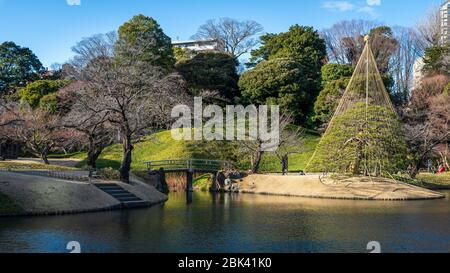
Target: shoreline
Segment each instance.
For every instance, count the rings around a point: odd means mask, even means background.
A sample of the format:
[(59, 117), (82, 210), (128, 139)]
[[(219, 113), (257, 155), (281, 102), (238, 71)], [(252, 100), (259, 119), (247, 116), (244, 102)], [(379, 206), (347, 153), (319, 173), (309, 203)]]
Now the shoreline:
[(324, 182), (320, 180), (319, 175), (293, 176), (265, 175), (251, 175), (246, 177), (239, 184), (239, 193), (299, 197), (308, 198), (338, 200), (384, 201), (417, 201), (442, 199), (446, 196), (441, 193), (405, 183), (383, 178), (373, 178), (369, 181), (367, 178), (361, 177), (348, 178), (338, 183), (327, 177)]
[(420, 198), (398, 199), (375, 199), (359, 197), (330, 197), (310, 195), (303, 195), (281, 194), (273, 193), (259, 192), (255, 192), (243, 190), (238, 192), (241, 194), (257, 195), (272, 196), (297, 197), (304, 198), (316, 199), (329, 200), (336, 200), (359, 201), (371, 201), (390, 202), (417, 201), (428, 201), (445, 199), (445, 195), (440, 196), (436, 197), (424, 198)]
[[(34, 216), (49, 216), (88, 213), (126, 209), (131, 209), (123, 203), (112, 196), (101, 190), (93, 184), (85, 182), (77, 182), (58, 179), (47, 177), (36, 176), (6, 172), (0, 172), (0, 191), (22, 210), (20, 212), (4, 213), (0, 214), (0, 218), (7, 217)], [(130, 185), (114, 181), (96, 181), (96, 183), (116, 184), (142, 200), (144, 205), (135, 208), (149, 207), (166, 202), (168, 200), (168, 196), (161, 193), (152, 186), (134, 180)]]

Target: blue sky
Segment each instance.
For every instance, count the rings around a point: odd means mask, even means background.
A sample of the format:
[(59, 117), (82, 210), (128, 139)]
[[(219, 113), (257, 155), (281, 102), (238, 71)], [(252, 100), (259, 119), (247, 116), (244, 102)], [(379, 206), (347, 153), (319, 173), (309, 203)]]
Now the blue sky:
[(66, 61), (72, 56), (71, 47), (82, 38), (98, 33), (105, 33), (116, 29), (135, 14), (141, 13), (154, 18), (158, 21), (166, 33), (173, 39), (187, 39), (196, 32), (199, 25), (212, 18), (229, 17), (240, 19), (252, 19), (262, 24), (267, 32), (277, 32), (286, 31), (290, 25), (297, 24), (310, 25), (319, 30), (330, 26), (334, 23), (346, 19), (364, 19), (381, 21), (389, 25), (413, 26), (432, 4), (443, 2), (440, 0), (0, 0), (0, 43), (4, 41), (13, 41), (22, 46), (31, 48), (40, 59), (46, 67), (54, 63), (62, 63)]

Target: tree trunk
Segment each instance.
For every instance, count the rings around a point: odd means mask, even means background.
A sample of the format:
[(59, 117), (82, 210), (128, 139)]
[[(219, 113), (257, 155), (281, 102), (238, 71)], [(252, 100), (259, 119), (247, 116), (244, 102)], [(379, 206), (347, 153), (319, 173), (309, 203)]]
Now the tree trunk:
[(88, 152), (87, 165), (93, 169), (96, 169), (96, 162), (101, 154), (102, 153), (102, 149), (96, 148), (95, 150), (91, 151)]
[(47, 153), (43, 153), (42, 155), (41, 153), (41, 158), (43, 161), (45, 165), (50, 165), (50, 162), (48, 161), (48, 157)]
[(132, 152), (134, 148), (131, 141), (131, 136), (128, 132), (123, 138), (123, 157), (121, 165), (119, 172), (120, 172), (120, 180), (125, 183), (129, 183), (129, 174), (131, 169), (132, 157)]
[[(363, 146), (361, 142), (358, 142), (357, 147), (357, 155), (353, 164), (351, 167), (351, 170), (352, 174), (356, 176), (360, 174), (360, 167), (363, 156)], [(366, 173), (366, 170), (365, 171)]]
[(442, 158), (443, 164), (446, 168), (448, 170), (450, 170), (450, 166), (447, 155), (449, 154), (449, 146), (450, 145), (446, 144), (446, 148), (444, 153), (440, 153)]
[(415, 162), (414, 162), (409, 171), (409, 174), (412, 179), (415, 179), (418, 173), (418, 164)]
[(288, 157), (289, 159), (288, 155), (284, 155), (281, 160), (282, 170), (282, 174), (283, 176), (287, 175), (288, 171), (289, 167), (288, 169)]
[(159, 172), (158, 173), (158, 183), (156, 187), (157, 190), (165, 194), (168, 194), (169, 192), (169, 188), (167, 183), (166, 180), (164, 168), (160, 168)]
[(96, 169), (96, 162), (103, 150), (103, 148), (97, 147), (93, 138), (90, 137), (89, 142), (89, 148), (87, 160), (87, 165), (93, 169)]
[(414, 179), (415, 179), (418, 174), (419, 174), (419, 170), (428, 153), (428, 151), (423, 153), (422, 154), (417, 160), (416, 160), (411, 164), (413, 164), (409, 172), (410, 177)]
[(252, 173), (256, 174), (257, 173), (259, 172), (259, 169), (262, 158), (262, 156), (264, 152), (262, 151), (257, 151), (254, 159), (252, 163)]

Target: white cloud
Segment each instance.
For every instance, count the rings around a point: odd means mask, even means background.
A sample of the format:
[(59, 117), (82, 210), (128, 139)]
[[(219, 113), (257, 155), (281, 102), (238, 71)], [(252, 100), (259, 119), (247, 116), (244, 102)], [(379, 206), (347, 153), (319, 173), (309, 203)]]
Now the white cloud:
[(361, 7), (357, 10), (359, 11), (357, 12), (366, 13), (373, 17), (378, 17), (378, 14), (373, 7), (369, 6), (363, 6), (365, 7)]
[(354, 9), (355, 7), (353, 4), (347, 1), (327, 1), (329, 2), (324, 2), (322, 5), (323, 8), (332, 10), (345, 11), (349, 11)]
[(80, 6), (81, 4), (81, 0), (66, 0), (67, 4), (71, 6)]
[(327, 1), (322, 3), (322, 8), (324, 8), (332, 11), (347, 12), (351, 11), (359, 13), (365, 13), (371, 16), (372, 17), (378, 17), (378, 12), (377, 14), (376, 8), (381, 5), (381, 0), (366, 0), (366, 3), (363, 2), (359, 4), (355, 4), (349, 1)]
[(367, 5), (372, 6), (380, 6), (381, 4), (381, 0), (367, 0)]

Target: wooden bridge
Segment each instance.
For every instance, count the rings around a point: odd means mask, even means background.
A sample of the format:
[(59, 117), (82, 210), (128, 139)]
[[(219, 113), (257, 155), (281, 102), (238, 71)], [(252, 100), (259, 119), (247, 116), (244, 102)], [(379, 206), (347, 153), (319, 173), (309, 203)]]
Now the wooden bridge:
[(150, 174), (160, 173), (161, 179), (165, 179), (165, 173), (186, 173), (187, 180), (186, 187), (186, 191), (193, 191), (193, 176), (195, 173), (199, 173), (203, 174), (208, 173), (213, 174), (213, 178), (215, 181), (215, 175), (220, 171), (225, 171), (233, 169), (234, 167), (232, 163), (225, 161), (214, 160), (196, 159), (176, 159), (172, 160), (167, 160), (151, 161), (145, 162), (147, 169)]

